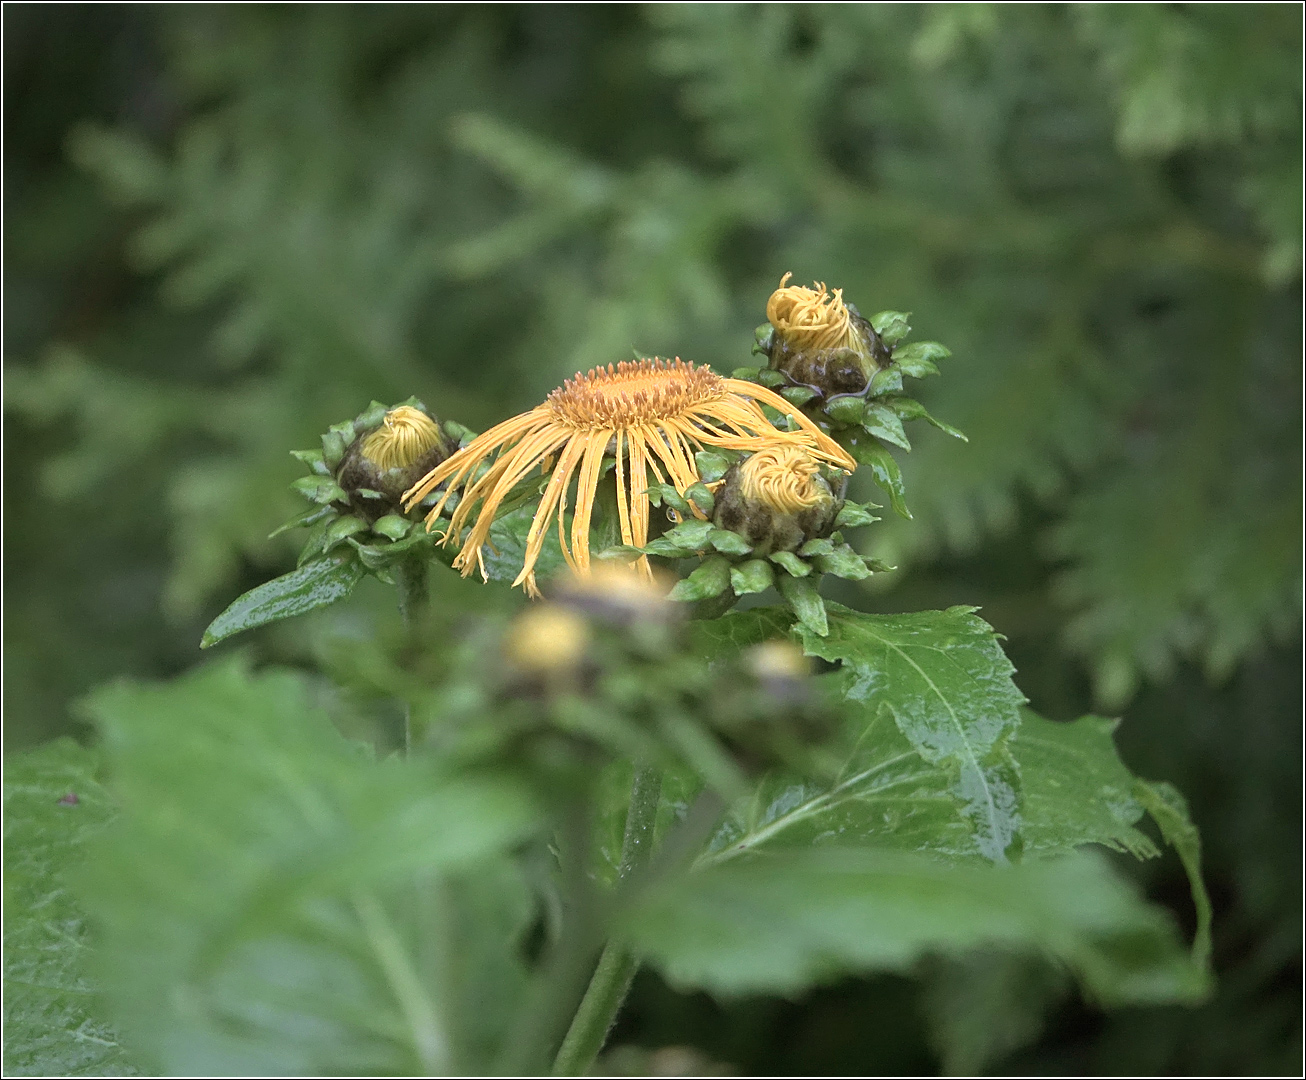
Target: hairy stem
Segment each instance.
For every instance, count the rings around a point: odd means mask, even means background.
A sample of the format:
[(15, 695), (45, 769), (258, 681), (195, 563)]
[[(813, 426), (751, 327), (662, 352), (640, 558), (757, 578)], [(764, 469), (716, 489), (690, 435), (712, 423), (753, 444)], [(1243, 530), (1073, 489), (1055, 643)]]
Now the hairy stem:
[[(638, 967), (638, 960), (626, 950), (610, 941), (602, 953), (553, 1065), (553, 1075), (585, 1075), (602, 1048)], [(662, 783), (661, 773), (655, 768), (637, 768), (633, 781), (623, 840), (619, 879), (624, 879), (647, 863), (653, 842), (654, 830)]]

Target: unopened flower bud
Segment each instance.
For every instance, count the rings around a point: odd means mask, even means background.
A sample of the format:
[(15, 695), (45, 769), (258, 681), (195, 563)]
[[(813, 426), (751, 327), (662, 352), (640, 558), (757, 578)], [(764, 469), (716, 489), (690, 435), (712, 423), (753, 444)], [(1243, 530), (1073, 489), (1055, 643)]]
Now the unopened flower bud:
[(347, 449), (337, 472), (337, 482), (347, 494), (354, 509), (371, 521), (386, 514), (399, 513), (403, 493), (424, 475), (449, 456), (452, 450), (442, 435), (435, 419), (420, 409), (405, 405), (387, 411), (380, 424), (372, 430), (359, 434)]
[(800, 448), (784, 447), (759, 451), (733, 466), (726, 474), (716, 497), (714, 524), (742, 535), (751, 543), (755, 554), (763, 554), (773, 551), (793, 551), (808, 540), (830, 535), (842, 502), (823, 475), (819, 464)]
[(768, 352), (771, 368), (783, 372), (793, 384), (811, 387), (827, 400), (838, 395), (863, 393), (877, 369), (889, 362), (891, 353), (869, 322), (851, 305), (844, 302), (841, 289), (827, 290), (825, 283), (816, 283), (814, 288), (786, 285), (792, 274), (786, 273), (767, 303), (767, 318), (773, 329), (764, 345)]

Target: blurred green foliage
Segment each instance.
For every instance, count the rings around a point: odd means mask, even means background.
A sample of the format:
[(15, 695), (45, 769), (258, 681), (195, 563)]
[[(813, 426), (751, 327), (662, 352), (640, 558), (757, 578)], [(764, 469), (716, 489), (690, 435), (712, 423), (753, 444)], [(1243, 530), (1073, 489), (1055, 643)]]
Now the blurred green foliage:
[[(417, 396), (477, 430), (533, 403), (575, 370), (640, 354), (676, 352), (726, 372), (749, 361), (746, 345), (781, 272), (828, 281), (865, 310), (910, 309), (919, 332), (954, 349), (946, 379), (922, 388), (926, 407), (968, 433), (969, 445), (924, 432), (904, 465), (914, 518), (865, 530), (867, 552), (901, 567), (841, 595), (889, 612), (976, 602), (1009, 641), (1023, 691), (1050, 717), (1126, 711), (1117, 737), (1128, 766), (1186, 790), (1203, 833), (1215, 904), (1217, 996), (1201, 1010), (1135, 1009), (1105, 1017), (1072, 1000), (1042, 1015), (1047, 972), (997, 971), (925, 984), (935, 1016), (974, 1018), (974, 1002), (1004, 1001), (989, 1047), (914, 1026), (906, 983), (847, 983), (798, 1003), (695, 1004), (642, 975), (617, 1038), (651, 1047), (688, 1039), (742, 1071), (890, 1071), (949, 1067), (1051, 1072), (1296, 1072), (1300, 1064), (1300, 674), (1301, 10), (1293, 5), (1095, 6), (716, 5), (492, 7), (5, 7), (6, 734), (12, 748), (72, 730), (67, 701), (110, 676), (170, 674), (195, 664), (202, 627), (237, 593), (293, 566), (295, 540), (266, 538), (296, 507), (286, 485), (301, 471), (286, 452), (371, 401)], [(360, 587), (348, 606), (258, 636), (258, 654), (366, 679), (348, 642), (394, 625), (383, 590)], [(1171, 858), (1139, 872), (1150, 893), (1188, 911), (1183, 869)], [(432, 576), (442, 619), (492, 599), (451, 575)], [(1047, 1024), (1043, 1041), (1011, 1058), (1003, 1055)]]

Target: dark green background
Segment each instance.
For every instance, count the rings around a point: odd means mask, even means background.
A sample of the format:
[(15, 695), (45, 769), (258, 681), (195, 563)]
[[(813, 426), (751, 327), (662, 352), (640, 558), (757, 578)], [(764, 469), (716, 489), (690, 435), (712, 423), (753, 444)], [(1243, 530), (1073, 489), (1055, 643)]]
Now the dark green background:
[[(1039, 1041), (992, 1068), (1035, 1073), (1296, 1073), (1300, 1067), (1301, 9), (1295, 5), (1081, 7), (893, 6), (187, 7), (5, 6), (5, 734), (8, 753), (73, 729), (68, 701), (119, 673), (162, 677), (197, 664), (201, 629), (234, 595), (293, 565), (293, 539), (265, 537), (296, 505), (286, 486), (300, 471), (286, 452), (369, 403), (414, 395), (477, 430), (533, 404), (573, 371), (639, 354), (677, 354), (727, 371), (748, 363), (751, 332), (783, 271), (840, 286), (863, 311), (913, 310), (916, 337), (945, 341), (956, 355), (923, 397), (933, 412), (969, 433), (968, 446), (925, 430), (905, 467), (914, 518), (867, 529), (865, 549), (901, 567), (873, 592), (849, 585), (844, 600), (882, 612), (975, 603), (1007, 638), (1020, 686), (1046, 716), (1121, 715), (1121, 755), (1136, 773), (1180, 786), (1206, 839), (1220, 989), (1204, 1008), (1102, 1012), (1072, 1000), (1054, 1010)], [(916, 983), (891, 978), (841, 983), (794, 1003), (683, 998), (642, 975), (615, 1039), (648, 1047), (690, 1042), (742, 1073), (936, 1072)], [(260, 657), (330, 668), (342, 641), (394, 623), (382, 588), (364, 588), (343, 609), (262, 632), (250, 643)], [(1136, 870), (1151, 894), (1191, 921), (1182, 870), (1172, 855)], [(488, 593), (440, 573), (434, 591), (449, 622)]]

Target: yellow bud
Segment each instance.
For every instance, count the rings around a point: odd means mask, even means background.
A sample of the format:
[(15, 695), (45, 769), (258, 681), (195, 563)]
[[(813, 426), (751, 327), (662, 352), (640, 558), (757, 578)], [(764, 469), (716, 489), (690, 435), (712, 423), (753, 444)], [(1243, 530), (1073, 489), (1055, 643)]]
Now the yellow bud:
[(569, 670), (576, 667), (584, 657), (590, 638), (589, 626), (582, 616), (555, 605), (541, 604), (530, 608), (517, 617), (509, 629), (504, 642), (504, 654), (517, 668), (531, 673), (544, 674)]

